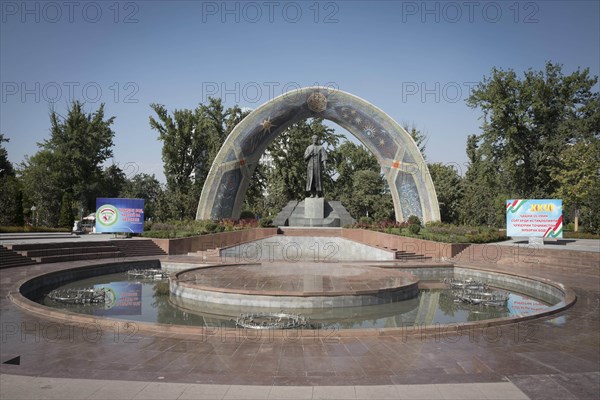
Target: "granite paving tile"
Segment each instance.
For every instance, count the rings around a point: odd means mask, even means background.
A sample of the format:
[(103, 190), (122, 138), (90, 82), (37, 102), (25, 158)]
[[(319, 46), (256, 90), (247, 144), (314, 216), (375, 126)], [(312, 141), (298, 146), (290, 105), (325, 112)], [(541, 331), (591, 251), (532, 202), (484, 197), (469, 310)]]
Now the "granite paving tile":
[(577, 399), (577, 397), (562, 385), (554, 380), (550, 375), (516, 375), (512, 376), (509, 376), (510, 381), (512, 382), (524, 393), (532, 400), (551, 400), (555, 399), (568, 400)]

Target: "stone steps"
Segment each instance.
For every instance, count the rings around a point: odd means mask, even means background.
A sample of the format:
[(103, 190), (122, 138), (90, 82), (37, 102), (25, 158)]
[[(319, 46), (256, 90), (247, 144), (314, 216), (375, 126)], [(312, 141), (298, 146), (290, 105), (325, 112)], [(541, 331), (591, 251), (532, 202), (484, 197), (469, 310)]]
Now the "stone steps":
[(14, 253), (31, 260), (31, 263), (49, 263), (64, 262), (80, 260), (103, 259), (111, 258), (118, 259), (125, 257), (150, 256), (161, 256), (166, 254), (162, 249), (151, 240), (123, 240), (68, 242), (37, 243), (15, 244), (9, 246)]
[(36, 261), (28, 257), (26, 257), (14, 251), (10, 250), (3, 246), (0, 246), (0, 268), (7, 268), (19, 266), (31, 265), (36, 263)]
[(152, 240), (140, 239), (128, 240), (125, 239), (121, 240), (113, 240), (109, 242), (114, 246), (126, 257), (151, 256), (161, 256), (166, 255), (166, 252)]
[(402, 250), (390, 249), (391, 250), (395, 251), (395, 259), (397, 260), (406, 261), (425, 260), (429, 260), (433, 257), (426, 256), (419, 254)]
[(100, 253), (107, 252), (115, 252), (116, 247), (112, 245), (108, 245), (84, 247), (70, 247), (70, 244), (65, 244), (65, 247), (61, 247), (49, 248), (30, 250), (20, 251), (20, 253), (27, 257), (34, 258), (43, 258), (47, 257), (56, 256), (78, 254)]
[(114, 258), (118, 260), (123, 257), (122, 252), (118, 251), (110, 251), (89, 253), (85, 253), (65, 254), (52, 256), (42, 257), (35, 257), (35, 260), (41, 263), (51, 263), (73, 261), (82, 260), (101, 259)]

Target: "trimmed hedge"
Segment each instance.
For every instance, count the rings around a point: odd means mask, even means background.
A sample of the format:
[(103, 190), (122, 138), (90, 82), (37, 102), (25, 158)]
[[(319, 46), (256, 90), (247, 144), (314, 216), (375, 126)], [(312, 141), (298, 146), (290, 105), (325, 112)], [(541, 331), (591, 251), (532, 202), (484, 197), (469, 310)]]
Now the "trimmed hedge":
[(505, 232), (495, 228), (485, 227), (478, 227), (448, 224), (437, 222), (433, 223), (429, 223), (422, 229), (413, 218), (412, 223), (408, 222), (399, 223), (394, 221), (385, 220), (372, 224), (368, 224), (362, 221), (353, 225), (352, 228), (368, 229), (397, 235), (447, 243), (485, 243), (496, 242), (506, 240)]
[(228, 219), (218, 221), (206, 220), (191, 220), (159, 222), (152, 223), (148, 222), (145, 225), (145, 230), (142, 235), (143, 237), (156, 238), (179, 238), (216, 233), (227, 231), (234, 231), (252, 228), (269, 226), (273, 223), (270, 219), (259, 220), (252, 218), (247, 218), (236, 221)]

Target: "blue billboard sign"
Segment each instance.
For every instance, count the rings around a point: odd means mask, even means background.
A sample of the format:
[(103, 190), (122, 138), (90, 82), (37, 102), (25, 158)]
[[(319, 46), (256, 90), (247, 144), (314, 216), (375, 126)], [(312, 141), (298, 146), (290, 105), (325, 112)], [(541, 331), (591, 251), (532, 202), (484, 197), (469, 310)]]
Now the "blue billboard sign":
[(96, 220), (95, 225), (97, 233), (120, 233), (124, 232), (131, 233), (142, 233), (144, 229), (144, 199), (119, 198), (96, 198)]

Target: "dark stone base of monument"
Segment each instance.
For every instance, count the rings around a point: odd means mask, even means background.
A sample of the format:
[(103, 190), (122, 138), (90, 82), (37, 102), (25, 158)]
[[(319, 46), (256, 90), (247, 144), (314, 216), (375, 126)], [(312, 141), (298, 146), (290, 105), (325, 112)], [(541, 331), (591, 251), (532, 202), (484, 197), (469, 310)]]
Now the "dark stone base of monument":
[(307, 198), (302, 202), (290, 201), (284, 208), (275, 218), (272, 223), (276, 226), (307, 227), (341, 227), (354, 224), (355, 221), (339, 201), (325, 201), (324, 198)]

